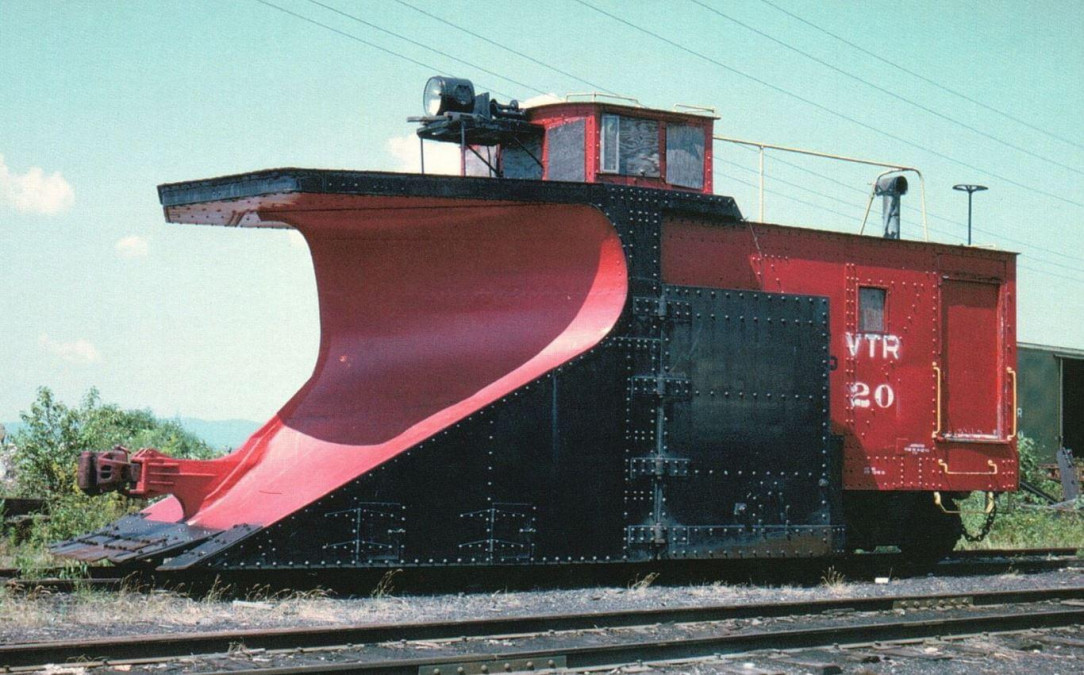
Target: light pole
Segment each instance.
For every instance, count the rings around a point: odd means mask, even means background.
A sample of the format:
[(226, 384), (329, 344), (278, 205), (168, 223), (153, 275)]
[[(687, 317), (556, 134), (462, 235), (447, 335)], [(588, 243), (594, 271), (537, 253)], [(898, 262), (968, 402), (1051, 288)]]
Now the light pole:
[(967, 245), (970, 246), (972, 242), (972, 196), (974, 192), (987, 190), (988, 186), (973, 184), (958, 184), (953, 186), (953, 190), (964, 191), (968, 192), (968, 232)]

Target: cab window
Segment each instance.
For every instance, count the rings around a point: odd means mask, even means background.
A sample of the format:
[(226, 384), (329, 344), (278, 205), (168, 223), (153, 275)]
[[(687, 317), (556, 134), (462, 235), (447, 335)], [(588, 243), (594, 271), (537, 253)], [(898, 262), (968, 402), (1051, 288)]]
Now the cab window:
[(704, 129), (697, 126), (669, 123), (666, 130), (666, 182), (672, 185), (700, 189), (704, 187), (704, 157), (705, 135)]
[(660, 177), (659, 141), (659, 127), (656, 121), (611, 114), (603, 114), (600, 138), (600, 172), (645, 177)]
[(585, 171), (585, 148), (586, 126), (584, 118), (569, 121), (551, 128), (547, 132), (546, 141), (548, 148), (548, 163), (547, 176), (548, 180), (582, 182), (586, 180)]
[(859, 287), (859, 322), (858, 331), (865, 333), (885, 333), (885, 314), (886, 290), (882, 288), (870, 287)]

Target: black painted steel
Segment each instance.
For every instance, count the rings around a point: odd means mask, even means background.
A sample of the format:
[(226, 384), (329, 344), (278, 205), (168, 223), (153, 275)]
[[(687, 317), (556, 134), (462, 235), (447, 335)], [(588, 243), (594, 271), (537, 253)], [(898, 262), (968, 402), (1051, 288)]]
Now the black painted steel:
[(828, 432), (828, 301), (818, 297), (668, 286), (661, 283), (659, 251), (664, 213), (705, 213), (722, 228), (742, 221), (732, 198), (619, 186), (283, 169), (159, 187), (164, 207), (300, 192), (456, 198), (590, 204), (608, 216), (623, 244), (629, 270), (629, 300), (618, 326), (596, 348), (516, 391), (288, 517), (263, 529), (240, 527), (190, 538), (191, 549), (173, 548), (162, 569), (299, 569), (353, 567), (633, 562), (653, 559), (821, 555), (843, 550), (837, 467), (833, 463)]
[(654, 476), (640, 470), (631, 482), (627, 501), (637, 504), (628, 534), (629, 546), (651, 547), (671, 557), (801, 556), (829, 554), (840, 545), (839, 516), (833, 517), (829, 486), (837, 482), (829, 473), (828, 382), (828, 299), (806, 296), (665, 286), (660, 297), (647, 301), (650, 332), (660, 335), (654, 372), (647, 376), (649, 382), (659, 382), (654, 392), (635, 385), (630, 417), (639, 422), (638, 442), (646, 454), (638, 461), (656, 464)]
[(215, 530), (191, 526), (181, 523), (169, 523), (145, 519), (141, 513), (127, 516), (101, 529), (52, 546), (50, 550), (53, 554), (93, 562), (107, 559), (115, 563), (124, 563), (136, 560), (161, 557), (190, 547), (203, 540), (216, 534)]

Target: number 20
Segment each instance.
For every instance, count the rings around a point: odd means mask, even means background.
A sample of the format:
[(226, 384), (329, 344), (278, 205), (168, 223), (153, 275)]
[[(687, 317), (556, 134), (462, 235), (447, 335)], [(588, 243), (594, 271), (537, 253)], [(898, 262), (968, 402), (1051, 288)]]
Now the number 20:
[(892, 406), (895, 400), (895, 396), (894, 391), (890, 385), (886, 384), (878, 385), (872, 392), (872, 403), (870, 399), (871, 391), (870, 386), (863, 382), (854, 382), (850, 387), (850, 398), (852, 407), (857, 408), (870, 408), (874, 403), (878, 407), (883, 409)]

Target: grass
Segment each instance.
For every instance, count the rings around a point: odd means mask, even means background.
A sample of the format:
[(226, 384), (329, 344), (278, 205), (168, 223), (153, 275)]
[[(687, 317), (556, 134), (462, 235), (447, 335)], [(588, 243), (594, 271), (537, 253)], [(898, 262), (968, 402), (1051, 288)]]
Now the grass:
[[(998, 512), (989, 534), (983, 541), (973, 543), (962, 540), (957, 547), (964, 550), (1014, 548), (1071, 548), (1084, 549), (1084, 510), (1056, 510), (1028, 502), (1022, 495), (1008, 494), (998, 497)], [(985, 516), (978, 513), (965, 513), (963, 517), (967, 531), (975, 533), (981, 529)], [(966, 510), (981, 511), (983, 496), (976, 493), (959, 504)]]
[(650, 572), (641, 577), (638, 576), (630, 583), (629, 588), (632, 591), (643, 591), (651, 587), (653, 583), (657, 580), (660, 575), (660, 572)]
[(821, 580), (821, 585), (829, 590), (838, 591), (846, 586), (846, 580), (844, 575), (833, 566), (829, 566), (822, 575)]
[(60, 576), (71, 578), (86, 576), (87, 564), (52, 555), (48, 550), (50, 544), (98, 529), (137, 509), (140, 504), (118, 494), (92, 497), (82, 493), (73, 485), (70, 490), (53, 494), (48, 501), (47, 513), (33, 515), (30, 520), (17, 527), (7, 523), (0, 516), (0, 567), (15, 568), (25, 577), (40, 576), (46, 570), (60, 570)]
[[(1084, 498), (1078, 499), (1074, 509), (1053, 509), (1027, 493), (1003, 493), (997, 497), (997, 514), (988, 536), (981, 542), (969, 542), (962, 538), (957, 547), (963, 550), (1037, 548), (1071, 548), (1084, 549)], [(1020, 479), (1038, 486), (1056, 498), (1062, 494), (1061, 484), (1049, 479), (1042, 467), (1044, 452), (1030, 439), (1021, 435), (1018, 443)], [(964, 511), (963, 520), (965, 528), (969, 533), (979, 533), (986, 518), (981, 512), (984, 506), (984, 493), (977, 492), (957, 504)]]
[(10, 534), (0, 539), (0, 568), (8, 568), (18, 570), (20, 577), (31, 578), (40, 577), (47, 573), (64, 578), (76, 579), (87, 576), (89, 566), (83, 562), (55, 556), (49, 552), (47, 543), (37, 540), (21, 540)]
[[(240, 630), (253, 628), (338, 626), (365, 623), (392, 623), (565, 612), (590, 612), (651, 607), (717, 604), (760, 604), (783, 601), (806, 601), (847, 592), (863, 598), (883, 594), (883, 586), (852, 580), (837, 592), (828, 584), (836, 579), (825, 573), (824, 587), (781, 586), (763, 587), (718, 583), (693, 586), (607, 587), (594, 589), (542, 590), (520, 593), (464, 593), (444, 595), (372, 598), (366, 592), (353, 599), (323, 597), (320, 593), (280, 593), (258, 588), (241, 601), (209, 595), (199, 598), (184, 594), (127, 587), (117, 594), (90, 587), (71, 594), (16, 590), (0, 586), (0, 643), (28, 639), (43, 640), (147, 633), (172, 634), (195, 631)], [(915, 592), (945, 592), (949, 589), (944, 579), (912, 579)], [(991, 579), (954, 580), (951, 589), (956, 593), (987, 588)], [(1007, 576), (995, 582), (1006, 588), (1025, 588), (1031, 583), (1028, 579)]]
[(199, 628), (217, 625), (240, 627), (271, 625), (291, 625), (296, 621), (318, 624), (333, 624), (339, 621), (338, 601), (327, 599), (322, 591), (304, 592), (257, 590), (249, 595), (248, 603), (223, 598), (225, 587), (219, 586), (198, 599), (179, 592), (152, 590), (125, 583), (117, 591), (77, 585), (71, 593), (55, 593), (39, 588), (18, 589), (0, 584), (0, 643), (4, 640), (6, 631), (17, 629), (45, 633), (43, 639), (69, 637), (69, 629), (107, 626), (139, 632), (156, 631), (173, 627)]
[(386, 572), (369, 595), (375, 599), (379, 599), (392, 596), (395, 590), (394, 583), (395, 577), (404, 571), (401, 569), (394, 569)]

